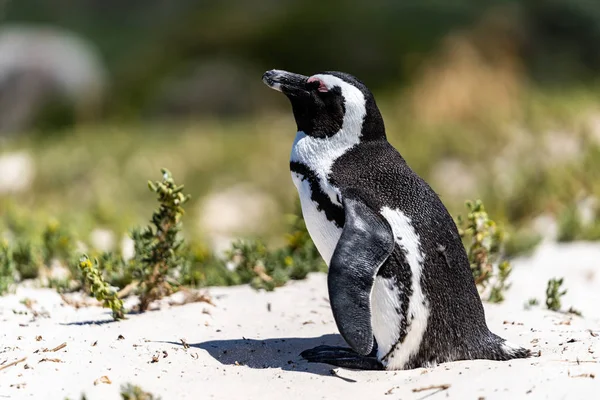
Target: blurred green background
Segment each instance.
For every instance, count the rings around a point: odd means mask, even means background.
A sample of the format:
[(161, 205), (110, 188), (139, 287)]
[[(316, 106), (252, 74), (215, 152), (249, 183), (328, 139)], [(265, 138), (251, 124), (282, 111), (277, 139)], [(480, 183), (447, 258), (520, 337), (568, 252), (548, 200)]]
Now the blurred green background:
[(0, 2), (0, 223), (6, 236), (57, 218), (97, 248), (117, 248), (130, 227), (145, 223), (155, 205), (145, 181), (159, 179), (160, 167), (168, 167), (193, 197), (184, 223), (187, 237), (205, 240), (216, 248), (224, 248), (234, 236), (259, 235), (277, 243), (285, 229), (285, 214), (293, 210), (296, 193), (289, 176), (288, 161), (295, 125), (286, 99), (262, 86), (261, 75), (266, 69), (279, 68), (310, 75), (325, 70), (341, 70), (357, 76), (372, 89), (383, 113), (389, 138), (416, 171), (427, 179), (455, 215), (466, 199), (482, 197), (492, 217), (504, 223), (514, 235), (514, 252), (540, 236), (558, 240), (599, 239), (600, 145), (600, 3), (588, 0), (521, 0), (455, 1), (427, 0), (316, 1), (284, 0), (173, 1), (161, 0), (5, 0)]

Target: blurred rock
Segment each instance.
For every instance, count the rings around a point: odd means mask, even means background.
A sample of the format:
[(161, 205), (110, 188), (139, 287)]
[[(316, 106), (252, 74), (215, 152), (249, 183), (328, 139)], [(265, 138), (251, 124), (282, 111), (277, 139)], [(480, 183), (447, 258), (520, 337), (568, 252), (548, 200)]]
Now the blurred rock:
[(33, 181), (35, 174), (34, 162), (31, 156), (26, 152), (16, 152), (0, 155), (0, 194), (22, 192), (29, 189)]
[(552, 242), (557, 240), (558, 234), (558, 224), (555, 217), (550, 214), (542, 214), (534, 219), (531, 224), (532, 230), (543, 238), (543, 241), (548, 242)]
[(98, 53), (92, 44), (73, 34), (58, 28), (32, 25), (5, 25), (0, 28), (0, 134), (13, 133), (31, 128), (39, 114), (47, 107), (53, 107), (63, 102), (73, 109), (77, 118), (84, 119), (98, 112), (106, 84), (106, 74)]
[(576, 203), (578, 215), (582, 225), (585, 227), (589, 226), (595, 221), (598, 208), (598, 199), (592, 196), (588, 196), (580, 200)]
[(70, 277), (71, 274), (68, 268), (59, 261), (57, 260), (52, 260), (48, 277), (57, 280), (64, 280)]
[(241, 234), (258, 234), (267, 232), (275, 217), (280, 214), (276, 202), (269, 196), (256, 188), (246, 184), (240, 184), (208, 195), (201, 202), (199, 216), (200, 230), (206, 232), (214, 248), (218, 251), (228, 247), (235, 237)]
[(132, 259), (135, 255), (135, 251), (134, 242), (128, 235), (124, 235), (122, 238), (121, 243), (121, 251), (123, 260), (128, 261)]
[(102, 252), (106, 252), (114, 250), (115, 244), (115, 236), (113, 232), (106, 229), (96, 228), (91, 232), (90, 236), (90, 240), (92, 247)]

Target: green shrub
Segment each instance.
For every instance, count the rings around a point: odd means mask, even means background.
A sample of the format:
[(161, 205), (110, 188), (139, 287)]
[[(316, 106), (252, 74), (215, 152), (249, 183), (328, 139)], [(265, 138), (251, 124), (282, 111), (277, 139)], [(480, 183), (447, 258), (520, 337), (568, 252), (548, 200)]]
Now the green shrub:
[(546, 305), (549, 310), (556, 311), (560, 311), (561, 307), (561, 297), (567, 293), (567, 289), (561, 290), (563, 282), (563, 278), (558, 279), (554, 278), (548, 281), (546, 292)]
[(273, 254), (269, 252), (265, 244), (258, 240), (240, 240), (233, 243), (232, 248), (226, 252), (226, 262), (229, 268), (234, 270), (239, 279), (240, 283), (250, 283), (254, 288), (259, 289), (273, 290), (275, 287), (282, 286), (286, 281), (285, 276), (279, 273), (274, 274), (276, 269), (273, 263)]
[(228, 286), (240, 284), (242, 279), (233, 271), (228, 269), (224, 260), (218, 257), (203, 244), (195, 242), (189, 245), (186, 249), (186, 262), (182, 264), (179, 280), (182, 285), (195, 287), (218, 286)]
[(559, 218), (559, 227), (557, 240), (560, 242), (569, 242), (577, 240), (586, 240), (593, 241), (600, 240), (600, 217), (597, 210), (594, 212), (597, 214), (591, 223), (587, 224), (583, 223), (576, 205), (571, 204), (564, 209)]
[(90, 294), (99, 301), (101, 301), (104, 307), (112, 309), (113, 318), (116, 320), (125, 318), (125, 312), (122, 300), (118, 296), (117, 292), (111, 288), (109, 284), (104, 281), (101, 271), (99, 270), (97, 261), (93, 264), (86, 255), (81, 257), (79, 264), (79, 267), (82, 273), (85, 284), (88, 286)]
[(542, 240), (542, 236), (525, 230), (520, 230), (512, 233), (506, 239), (504, 243), (504, 254), (506, 258), (511, 259), (518, 256), (526, 256), (531, 255), (537, 246)]
[(298, 205), (294, 214), (288, 216), (289, 231), (286, 235), (286, 243), (280, 248), (272, 250), (261, 240), (253, 238), (248, 238), (234, 242), (223, 260), (217, 257), (201, 244), (194, 243), (187, 249), (188, 253), (187, 261), (183, 267), (180, 280), (182, 284), (197, 286), (225, 286), (249, 283), (253, 288), (270, 290), (283, 285), (289, 280), (304, 279), (309, 272), (326, 271), (326, 266), (313, 243), (307, 231)]
[(539, 300), (536, 298), (530, 298), (525, 304), (525, 309), (527, 310), (539, 305)]
[(56, 259), (67, 264), (75, 249), (74, 241), (70, 232), (63, 227), (56, 219), (52, 219), (46, 226), (42, 234), (43, 252), (44, 262), (47, 266), (51, 265), (52, 260)]
[(506, 281), (512, 270), (509, 262), (503, 259), (502, 251), (505, 240), (505, 233), (494, 221), (490, 219), (481, 200), (474, 201), (466, 201), (468, 212), (466, 220), (459, 215), (457, 221), (460, 236), (464, 240), (474, 280), (482, 293), (486, 293), (488, 288), (487, 300), (491, 302), (500, 302), (504, 300), (504, 292), (509, 286)]
[(121, 398), (124, 400), (160, 400), (160, 397), (155, 396), (148, 392), (146, 392), (139, 386), (128, 383), (128, 384), (121, 386)]
[[(42, 264), (57, 260), (70, 269), (71, 277), (64, 279), (49, 279), (49, 285), (62, 292), (83, 288), (113, 310), (114, 318), (123, 318), (121, 297), (131, 293), (139, 295), (139, 311), (145, 311), (151, 302), (170, 294), (182, 285), (197, 287), (234, 285), (248, 283), (256, 289), (272, 290), (292, 279), (304, 279), (308, 273), (327, 270), (326, 266), (313, 243), (304, 223), (298, 202), (294, 214), (288, 216), (289, 229), (283, 246), (272, 249), (259, 239), (251, 238), (236, 241), (220, 258), (199, 241), (183, 241), (182, 234), (183, 207), (190, 197), (183, 193), (183, 186), (176, 185), (169, 171), (162, 169), (163, 180), (148, 184), (160, 204), (153, 213), (149, 225), (132, 231), (135, 253), (134, 258), (126, 262), (118, 252), (100, 253), (91, 248), (88, 253), (94, 258), (94, 264), (86, 257), (74, 261), (76, 237), (61, 224), (53, 220), (37, 232), (42, 236), (37, 238), (29, 231), (22, 240), (10, 248), (5, 243), (0, 256), (2, 282), (12, 282), (10, 270), (16, 271), (19, 279), (36, 278)], [(490, 302), (503, 301), (511, 268), (502, 251), (506, 240), (504, 231), (490, 219), (481, 201), (467, 202), (468, 214), (466, 218), (458, 217), (457, 224), (466, 247), (473, 276), (483, 297)], [(7, 283), (0, 283), (0, 289), (6, 291)], [(11, 224), (16, 226), (20, 224), (15, 220)]]
[(104, 279), (111, 285), (116, 287), (123, 288), (133, 282), (134, 278), (134, 270), (135, 266), (133, 261), (126, 262), (119, 253), (111, 252), (102, 252), (99, 257), (99, 267), (102, 272)]
[(181, 267), (184, 262), (183, 241), (177, 237), (181, 230), (180, 220), (184, 212), (183, 206), (191, 197), (182, 193), (183, 186), (177, 186), (168, 170), (162, 169), (163, 179), (159, 182), (148, 182), (149, 189), (158, 195), (159, 207), (153, 214), (150, 225), (143, 229), (132, 232), (136, 253), (135, 258), (137, 277), (139, 281), (138, 292), (140, 298), (139, 311), (145, 311), (152, 301), (171, 294), (176, 283), (173, 277), (176, 269)]
[(41, 264), (40, 248), (33, 246), (31, 242), (27, 240), (25, 240), (18, 243), (12, 250), (12, 256), (16, 269), (19, 274), (19, 280), (30, 279), (34, 279), (38, 277)]
[(570, 204), (559, 217), (558, 229), (558, 233), (557, 240), (560, 242), (567, 242), (574, 241), (578, 237), (582, 230), (582, 226), (576, 206)]
[(8, 292), (11, 285), (15, 283), (15, 270), (11, 252), (7, 242), (3, 240), (0, 240), (0, 296)]
[(327, 271), (326, 266), (313, 243), (307, 230), (297, 202), (295, 214), (289, 216), (290, 231), (286, 235), (286, 242), (284, 246), (273, 251), (269, 250), (265, 244), (258, 240), (244, 240), (234, 243), (231, 250), (227, 252), (227, 263), (240, 279), (240, 283), (250, 283), (252, 287), (270, 290), (283, 285), (289, 280), (304, 279), (309, 272)]

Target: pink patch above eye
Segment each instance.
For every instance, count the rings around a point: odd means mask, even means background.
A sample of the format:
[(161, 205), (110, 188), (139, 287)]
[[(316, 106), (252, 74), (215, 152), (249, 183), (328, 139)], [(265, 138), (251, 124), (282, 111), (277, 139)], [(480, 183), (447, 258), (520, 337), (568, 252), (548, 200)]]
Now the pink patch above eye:
[(315, 77), (310, 77), (307, 82), (310, 83), (315, 82), (319, 82), (318, 92), (327, 92), (328, 90), (328, 89), (324, 82), (321, 80)]

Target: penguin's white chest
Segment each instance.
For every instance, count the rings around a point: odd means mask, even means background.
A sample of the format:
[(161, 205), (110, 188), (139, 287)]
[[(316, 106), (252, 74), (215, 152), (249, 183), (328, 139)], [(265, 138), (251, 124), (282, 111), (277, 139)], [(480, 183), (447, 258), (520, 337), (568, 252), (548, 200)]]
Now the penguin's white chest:
[[(303, 216), (309, 233), (319, 252), (328, 266), (342, 231), (341, 227), (337, 226), (334, 222), (327, 218), (324, 207), (341, 207), (341, 199), (340, 192), (328, 182), (328, 177), (336, 160), (359, 142), (359, 134), (350, 130), (340, 130), (336, 135), (326, 138), (315, 138), (308, 136), (303, 132), (298, 132), (294, 141), (289, 161), (301, 164), (310, 177), (297, 172), (292, 172), (292, 179), (298, 191), (301, 203)], [(326, 204), (318, 204), (313, 198), (313, 189), (328, 199), (322, 199)]]
[[(334, 222), (328, 220), (324, 211), (318, 209), (319, 205), (311, 199), (312, 193), (309, 181), (305, 177), (298, 173), (292, 172), (292, 179), (297, 189), (301, 204), (303, 217), (305, 221), (307, 229), (317, 249), (328, 266), (342, 231)], [(336, 198), (336, 193), (330, 188), (325, 191), (329, 191), (328, 196)]]

